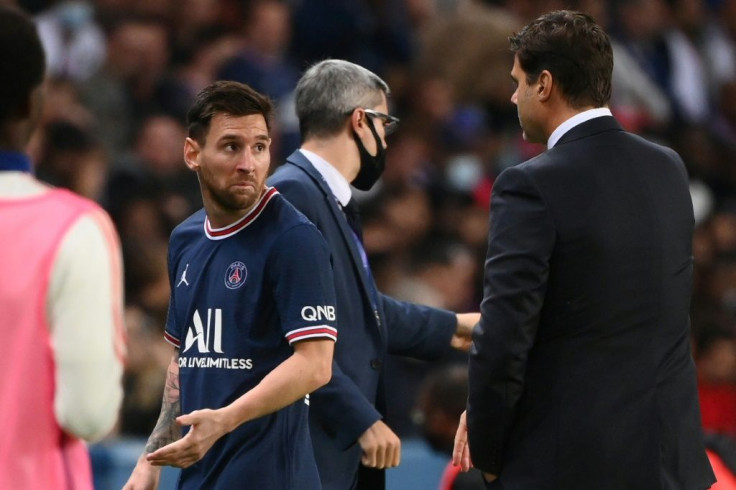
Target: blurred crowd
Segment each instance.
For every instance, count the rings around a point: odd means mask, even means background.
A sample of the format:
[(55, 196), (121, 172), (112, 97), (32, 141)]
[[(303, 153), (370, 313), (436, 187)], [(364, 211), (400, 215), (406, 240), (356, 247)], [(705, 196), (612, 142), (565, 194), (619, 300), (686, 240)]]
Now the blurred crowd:
[[(170, 349), (162, 339), (169, 292), (166, 264), (167, 237), (175, 225), (201, 206), (196, 176), (183, 166), (184, 117), (194, 95), (217, 78), (242, 81), (273, 97), (278, 111), (273, 124), (273, 169), (300, 143), (292, 91), (301, 73), (312, 63), (328, 57), (348, 59), (374, 71), (390, 83), (392, 113), (401, 118), (400, 128), (388, 139), (387, 170), (377, 187), (358, 196), (363, 203), (365, 243), (380, 290), (399, 298), (460, 311), (477, 311), (480, 302), (491, 187), (499, 172), (544, 150), (523, 141), (511, 97), (513, 89), (507, 36), (543, 12), (570, 7), (590, 13), (612, 36), (615, 60), (612, 112), (627, 129), (677, 149), (689, 169), (696, 221), (692, 332), (706, 429), (736, 437), (736, 0), (59, 0), (10, 0), (35, 15), (48, 58), (47, 102), (41, 130), (35, 135), (30, 149), (39, 178), (96, 200), (109, 211), (122, 238), (125, 267), (129, 358), (125, 378), (126, 395), (118, 435), (148, 436), (157, 418)], [(390, 424), (399, 435), (419, 434), (414, 400), (417, 388), (436, 365), (394, 359), (388, 396)], [(462, 356), (445, 360), (445, 364), (462, 364)]]

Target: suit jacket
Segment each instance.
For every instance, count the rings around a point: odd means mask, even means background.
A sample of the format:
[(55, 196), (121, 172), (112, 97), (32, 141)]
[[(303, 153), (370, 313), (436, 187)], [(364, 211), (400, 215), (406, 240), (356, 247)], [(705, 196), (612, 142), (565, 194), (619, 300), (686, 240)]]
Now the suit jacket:
[(704, 450), (693, 360), (690, 353), (688, 312), (691, 291), (693, 214), (685, 166), (675, 152), (623, 131), (612, 116), (586, 121), (567, 132), (554, 148), (498, 176), (493, 191), (481, 321), (475, 331), (469, 366), (468, 432), (474, 466), (501, 476), (490, 488), (583, 490), (706, 489), (714, 480)]
[(375, 285), (363, 268), (361, 256), (353, 234), (329, 187), (320, 174), (300, 151), (295, 151), (268, 181), (319, 229), (331, 249), (337, 300), (338, 341), (335, 347), (332, 380), (310, 396), (310, 428), (316, 458), (324, 490), (347, 490), (356, 485), (362, 451), (357, 443), (358, 437), (382, 416), (382, 377), (391, 373), (384, 373), (383, 366), (387, 353), (405, 355), (430, 360), (438, 357), (447, 350), (456, 327), (456, 319), (454, 313), (395, 300), (379, 293), (375, 311), (372, 305), (371, 292)]

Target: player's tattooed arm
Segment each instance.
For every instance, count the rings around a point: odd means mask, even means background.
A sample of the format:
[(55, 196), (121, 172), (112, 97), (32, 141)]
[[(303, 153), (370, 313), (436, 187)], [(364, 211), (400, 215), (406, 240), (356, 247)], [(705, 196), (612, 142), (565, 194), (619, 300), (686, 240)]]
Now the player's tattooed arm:
[(176, 423), (176, 419), (181, 413), (180, 396), (179, 373), (178, 360), (179, 362), (179, 349), (176, 348), (171, 362), (168, 368), (162, 402), (161, 411), (157, 423), (146, 444), (145, 452), (150, 453), (175, 441), (181, 437), (181, 427)]
[(137, 463), (123, 489), (126, 490), (157, 489), (159, 484), (161, 467), (152, 465), (146, 460), (147, 455), (166, 445), (181, 438), (181, 427), (176, 423), (176, 419), (180, 414), (181, 410), (180, 406), (179, 371), (178, 365), (179, 359), (179, 349), (175, 349), (172, 359), (167, 371), (161, 411), (157, 424), (148, 440), (144, 451), (139, 458)]

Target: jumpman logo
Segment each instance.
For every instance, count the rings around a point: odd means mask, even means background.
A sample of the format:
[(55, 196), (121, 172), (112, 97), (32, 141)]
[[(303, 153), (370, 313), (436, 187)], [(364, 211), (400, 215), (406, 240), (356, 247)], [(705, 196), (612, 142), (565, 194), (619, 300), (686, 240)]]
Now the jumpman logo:
[(176, 287), (178, 287), (183, 283), (188, 286), (189, 286), (189, 284), (186, 278), (186, 273), (188, 269), (189, 264), (187, 263), (181, 277), (179, 282)]

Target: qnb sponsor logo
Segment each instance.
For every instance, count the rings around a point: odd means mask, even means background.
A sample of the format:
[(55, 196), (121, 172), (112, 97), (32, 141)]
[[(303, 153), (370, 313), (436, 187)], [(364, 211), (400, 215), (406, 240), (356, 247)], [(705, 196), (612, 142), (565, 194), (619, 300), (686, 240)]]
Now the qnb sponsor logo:
[(302, 319), (309, 321), (318, 321), (325, 320), (334, 321), (336, 317), (335, 312), (335, 306), (306, 306), (302, 308), (301, 313)]
[(213, 352), (223, 354), (222, 345), (222, 309), (209, 309), (208, 307), (206, 326), (203, 322), (198, 310), (195, 310), (192, 320), (192, 325), (188, 326), (183, 353), (188, 351), (192, 346), (196, 344), (198, 353), (208, 353)]

